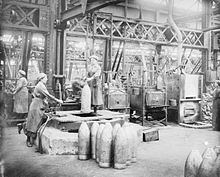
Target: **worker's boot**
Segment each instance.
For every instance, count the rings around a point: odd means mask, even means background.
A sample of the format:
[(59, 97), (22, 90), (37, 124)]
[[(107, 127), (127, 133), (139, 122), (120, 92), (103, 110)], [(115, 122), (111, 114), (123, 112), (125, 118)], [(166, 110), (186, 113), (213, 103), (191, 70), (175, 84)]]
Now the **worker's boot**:
[(21, 134), (21, 130), (23, 129), (23, 125), (24, 124), (20, 123), (18, 124), (17, 125), (18, 129), (18, 133)]
[(97, 106), (94, 106), (94, 115), (97, 116)]
[(27, 147), (32, 147), (33, 145), (31, 142), (31, 138), (32, 137), (28, 136), (27, 137), (26, 143)]

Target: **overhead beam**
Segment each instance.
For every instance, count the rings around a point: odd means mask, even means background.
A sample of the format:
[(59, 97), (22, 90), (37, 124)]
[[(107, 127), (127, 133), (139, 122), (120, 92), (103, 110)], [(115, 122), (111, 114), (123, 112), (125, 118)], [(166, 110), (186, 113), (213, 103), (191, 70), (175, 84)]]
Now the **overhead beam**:
[(124, 0), (108, 0), (104, 1), (96, 1), (89, 3), (88, 2), (85, 8), (85, 9), (84, 13), (81, 5), (78, 5), (70, 9), (66, 10), (62, 12), (61, 13), (61, 20), (62, 22), (66, 22), (67, 21), (75, 18), (79, 16), (84, 15), (91, 12), (105, 7), (113, 4), (117, 4), (126, 1)]

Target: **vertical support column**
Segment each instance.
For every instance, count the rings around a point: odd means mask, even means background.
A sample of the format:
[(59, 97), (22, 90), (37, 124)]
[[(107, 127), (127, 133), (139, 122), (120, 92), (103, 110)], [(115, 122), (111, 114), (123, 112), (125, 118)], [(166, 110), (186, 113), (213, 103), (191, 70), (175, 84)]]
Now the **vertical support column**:
[(52, 89), (52, 77), (54, 73), (55, 75), (56, 65), (56, 30), (54, 27), (54, 22), (57, 17), (57, 12), (58, 0), (52, 0), (54, 1), (49, 1), (49, 4), (50, 6), (48, 14), (50, 14), (49, 21), (48, 20), (49, 26), (49, 32), (47, 33), (46, 40), (46, 63), (45, 65), (46, 69), (46, 73), (48, 76), (48, 82), (47, 87), (50, 92)]
[(92, 17), (93, 21), (93, 27), (92, 31), (93, 29), (92, 34), (92, 53), (91, 54), (95, 53), (94, 52), (95, 38), (94, 37), (96, 33), (97, 23), (97, 14), (95, 13), (94, 12)]
[[(86, 69), (86, 73), (88, 73), (88, 59), (90, 55), (91, 57), (91, 51), (89, 41), (89, 23), (87, 23), (86, 28), (86, 36), (85, 40), (86, 42), (85, 57), (86, 61), (85, 65)], [(94, 54), (95, 53), (94, 48), (94, 41), (95, 43), (94, 39), (94, 37), (92, 43), (93, 43), (92, 46), (92, 54)]]
[(182, 37), (182, 34), (180, 30), (176, 24), (173, 19), (173, 14), (174, 0), (169, 0), (168, 3), (169, 3), (168, 6), (168, 22), (169, 22), (171, 26), (174, 30), (177, 35), (177, 38), (178, 42), (177, 40), (178, 45), (177, 50), (178, 54), (177, 55), (178, 66), (182, 65), (181, 64), (182, 54), (182, 44), (183, 46), (182, 41), (183, 41)]
[(31, 53), (32, 41), (32, 35), (33, 37), (32, 32), (28, 32), (27, 37), (27, 51), (26, 55), (25, 68), (24, 68), (26, 72), (27, 74), (28, 72), (28, 66), (30, 58)]
[(63, 59), (62, 64), (62, 74), (66, 75), (65, 74), (66, 70), (65, 72), (66, 62), (66, 42), (67, 34), (65, 29), (63, 32), (63, 43), (62, 52), (63, 50), (62, 55), (62, 61)]
[(64, 74), (63, 71), (64, 73), (63, 68), (64, 70), (65, 57), (64, 52), (65, 54), (65, 39), (64, 41), (65, 38), (64, 33), (65, 35), (64, 30), (62, 30), (60, 36), (60, 50), (59, 48), (60, 52), (60, 65), (59, 74), (63, 75)]
[(125, 0), (125, 4), (124, 15), (125, 19), (127, 19), (127, 14), (128, 4), (128, 0)]
[[(204, 33), (204, 44), (207, 49), (203, 50), (202, 53), (202, 72), (204, 73), (203, 82), (203, 89), (206, 93), (206, 89), (205, 86), (207, 81), (209, 67), (208, 64), (211, 59), (211, 32), (209, 31)], [(202, 15), (203, 13), (202, 20), (202, 27), (203, 29), (208, 28), (210, 27), (211, 21), (211, 1), (207, 0), (202, 0)]]
[(59, 29), (57, 30), (56, 41), (56, 45), (57, 43), (56, 48), (56, 74), (59, 75), (60, 74), (61, 66), (61, 30)]
[(25, 40), (24, 41), (23, 51), (22, 60), (22, 68), (19, 68), (25, 71), (27, 74), (28, 72), (28, 63), (30, 58), (30, 54), (32, 42), (32, 32), (25, 32), (24, 37)]
[(108, 78), (109, 75), (108, 70), (109, 72), (108, 68), (109, 70), (109, 60), (108, 62), (109, 56), (109, 40), (108, 37), (105, 41), (105, 51), (103, 63), (103, 72), (104, 70), (103, 75), (103, 79), (104, 83), (107, 82), (108, 84), (109, 80), (109, 76)]
[(112, 13), (110, 17), (111, 25), (111, 29), (110, 40), (107, 42), (109, 42), (109, 46), (108, 59), (108, 71), (111, 71), (112, 65), (112, 60), (111, 59), (112, 55), (112, 51), (113, 37), (113, 18)]
[(145, 105), (146, 101), (145, 102), (146, 98), (146, 85), (147, 73), (147, 69), (145, 57), (144, 52), (142, 47), (143, 45), (144, 44), (140, 43), (141, 55), (143, 67), (141, 68), (143, 68), (142, 77), (142, 127), (144, 124), (144, 118), (148, 115), (144, 114), (146, 113), (146, 103)]
[(65, 10), (65, 0), (60, 0), (62, 1), (58, 1), (57, 10), (57, 18), (58, 22), (60, 22), (57, 27), (56, 44), (57, 44), (56, 47), (56, 74), (58, 75), (62, 74), (63, 70), (63, 49), (64, 51), (63, 46), (64, 40), (63, 42), (64, 37), (63, 26), (64, 28), (65, 24), (61, 24), (60, 20), (60, 16), (62, 11)]
[(126, 41), (124, 39), (124, 43), (122, 51), (123, 52), (122, 56), (123, 58), (122, 65), (123, 75), (125, 75), (125, 53)]
[[(59, 70), (58, 74), (63, 74), (64, 65), (65, 61), (65, 32), (64, 32), (67, 25), (66, 24), (67, 22), (63, 23), (61, 25), (60, 35), (59, 33), (60, 37), (60, 41), (59, 46), (60, 55), (59, 62), (60, 62), (59, 66)], [(61, 12), (65, 10), (66, 8), (66, 0), (61, 0), (60, 5), (58, 17), (60, 20), (60, 16)]]

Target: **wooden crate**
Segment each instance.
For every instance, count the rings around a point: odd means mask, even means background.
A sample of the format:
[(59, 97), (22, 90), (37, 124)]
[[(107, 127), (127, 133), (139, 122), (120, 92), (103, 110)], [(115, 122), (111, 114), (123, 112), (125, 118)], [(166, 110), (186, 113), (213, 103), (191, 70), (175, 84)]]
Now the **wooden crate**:
[(151, 128), (149, 129), (143, 130), (143, 140), (144, 142), (155, 141), (159, 140), (159, 129), (155, 128)]

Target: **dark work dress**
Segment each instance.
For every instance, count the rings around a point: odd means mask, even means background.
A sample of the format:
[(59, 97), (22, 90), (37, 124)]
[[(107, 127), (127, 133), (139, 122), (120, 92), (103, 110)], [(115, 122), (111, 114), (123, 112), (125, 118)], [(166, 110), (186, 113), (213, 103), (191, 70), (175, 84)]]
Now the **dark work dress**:
[(34, 139), (36, 136), (37, 131), (41, 125), (43, 120), (42, 119), (44, 112), (45, 106), (45, 102), (43, 101), (47, 98), (45, 97), (50, 97), (50, 95), (45, 85), (41, 82), (39, 82), (36, 86), (33, 93), (34, 97), (30, 106), (30, 111), (29, 109), (28, 116), (26, 126), (26, 135), (28, 136), (32, 136)]
[(101, 80), (101, 67), (97, 64), (98, 65), (93, 65), (89, 66), (88, 72), (88, 76), (90, 77), (94, 77), (94, 79), (92, 79), (89, 83), (91, 91), (91, 101), (92, 105), (96, 106), (104, 104), (103, 103), (102, 93)]
[(27, 81), (25, 77), (21, 77), (17, 82), (16, 88), (16, 92), (14, 96), (14, 107), (13, 112), (20, 113), (28, 113), (28, 96)]

